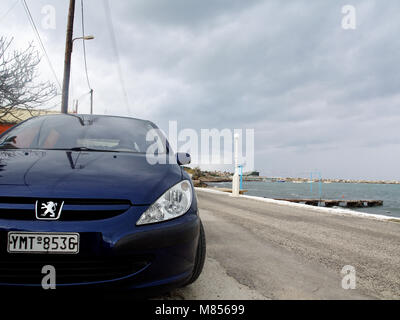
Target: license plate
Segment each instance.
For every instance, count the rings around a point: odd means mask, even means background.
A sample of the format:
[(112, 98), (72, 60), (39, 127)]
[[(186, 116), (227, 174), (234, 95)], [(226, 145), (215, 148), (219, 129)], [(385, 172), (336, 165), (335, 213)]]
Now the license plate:
[(79, 245), (80, 243), (79, 234), (75, 233), (39, 233), (17, 232), (8, 232), (8, 253), (46, 253), (69, 254), (77, 254), (79, 251)]

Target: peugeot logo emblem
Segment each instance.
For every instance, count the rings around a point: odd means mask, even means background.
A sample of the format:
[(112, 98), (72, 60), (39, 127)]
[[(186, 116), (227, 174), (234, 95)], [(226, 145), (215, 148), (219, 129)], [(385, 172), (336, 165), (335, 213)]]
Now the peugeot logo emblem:
[(58, 220), (60, 217), (61, 213), (64, 203), (63, 201), (46, 201), (38, 200), (35, 207), (36, 217), (39, 220)]

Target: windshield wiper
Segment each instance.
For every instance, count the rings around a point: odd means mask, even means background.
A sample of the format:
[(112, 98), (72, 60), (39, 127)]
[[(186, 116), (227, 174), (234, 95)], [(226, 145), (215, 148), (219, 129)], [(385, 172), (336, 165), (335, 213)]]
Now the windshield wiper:
[(71, 148), (67, 148), (51, 149), (48, 150), (52, 150), (67, 151), (74, 151), (79, 152), (83, 151), (100, 152), (118, 152), (120, 151), (111, 150), (101, 149), (97, 149), (85, 147), (75, 147)]
[(85, 147), (72, 147), (74, 148), (70, 148), (69, 150), (74, 151), (107, 151), (105, 150), (96, 149)]
[(11, 150), (20, 149), (11, 143), (3, 143), (5, 144), (0, 144), (0, 149), (8, 149), (6, 150), (13, 149)]

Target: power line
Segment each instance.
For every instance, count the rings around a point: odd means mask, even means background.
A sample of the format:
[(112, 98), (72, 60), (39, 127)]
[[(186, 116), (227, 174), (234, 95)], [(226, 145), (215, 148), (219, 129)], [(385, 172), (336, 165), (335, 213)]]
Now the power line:
[(117, 62), (117, 67), (121, 89), (122, 90), (126, 106), (128, 110), (129, 114), (131, 114), (128, 95), (122, 73), (122, 69), (121, 66), (119, 53), (115, 36), (114, 27), (113, 23), (110, 9), (109, 2), (108, 0), (103, 0), (103, 3), (107, 20), (108, 28), (110, 32), (111, 40), (112, 45)]
[(91, 91), (89, 91), (82, 94), (82, 95), (77, 98), (72, 99), (74, 100), (81, 101), (82, 99), (87, 97), (87, 96), (91, 94)]
[(90, 90), (89, 92), (87, 92), (81, 95), (79, 98), (78, 98), (74, 100), (78, 100), (78, 101), (90, 94)]
[(61, 90), (61, 88), (62, 88), (52, 64), (39, 33), (34, 20), (32, 16), (28, 6), (25, 0), (23, 0), (22, 3), (27, 15), (28, 19), (41, 47), (43, 51), (50, 68)]
[[(40, 109), (46, 111), (54, 109), (58, 107), (60, 107), (61, 103), (62, 102), (57, 102), (57, 103), (52, 105), (52, 106), (44, 108), (42, 108)], [(90, 90), (89, 92), (87, 92), (83, 94), (76, 99), (73, 100), (79, 101), (84, 98), (90, 94)]]
[(86, 53), (85, 36), (85, 31), (84, 12), (84, 7), (83, 0), (81, 0), (81, 14), (82, 32), (82, 41), (83, 45), (84, 61), (86, 77), (87, 83), (90, 90), (92, 90), (90, 83), (88, 74), (87, 61)]
[(8, 10), (0, 17), (0, 21), (1, 21), (7, 17), (8, 15), (14, 8), (18, 3), (20, 1), (16, 0)]

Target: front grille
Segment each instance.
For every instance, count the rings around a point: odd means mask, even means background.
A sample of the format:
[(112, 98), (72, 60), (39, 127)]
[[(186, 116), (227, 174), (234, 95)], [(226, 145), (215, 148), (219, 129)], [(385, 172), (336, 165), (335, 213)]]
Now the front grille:
[[(63, 209), (59, 221), (87, 221), (108, 219), (119, 215), (127, 211), (132, 205), (129, 200), (103, 199), (63, 199), (64, 203)], [(36, 220), (35, 211), (35, 207), (36, 201), (42, 199), (24, 198), (0, 197), (0, 219), (9, 220)]]
[(61, 257), (37, 256), (27, 257), (20, 258), (16, 257), (11, 259), (9, 258), (0, 260), (0, 284), (31, 285), (35, 285), (40, 286), (43, 278), (42, 269), (45, 265), (50, 265), (54, 267), (56, 271), (56, 285), (86, 284), (116, 280), (130, 276), (140, 271), (149, 265), (149, 261), (142, 257), (120, 257), (98, 258), (70, 257)]

